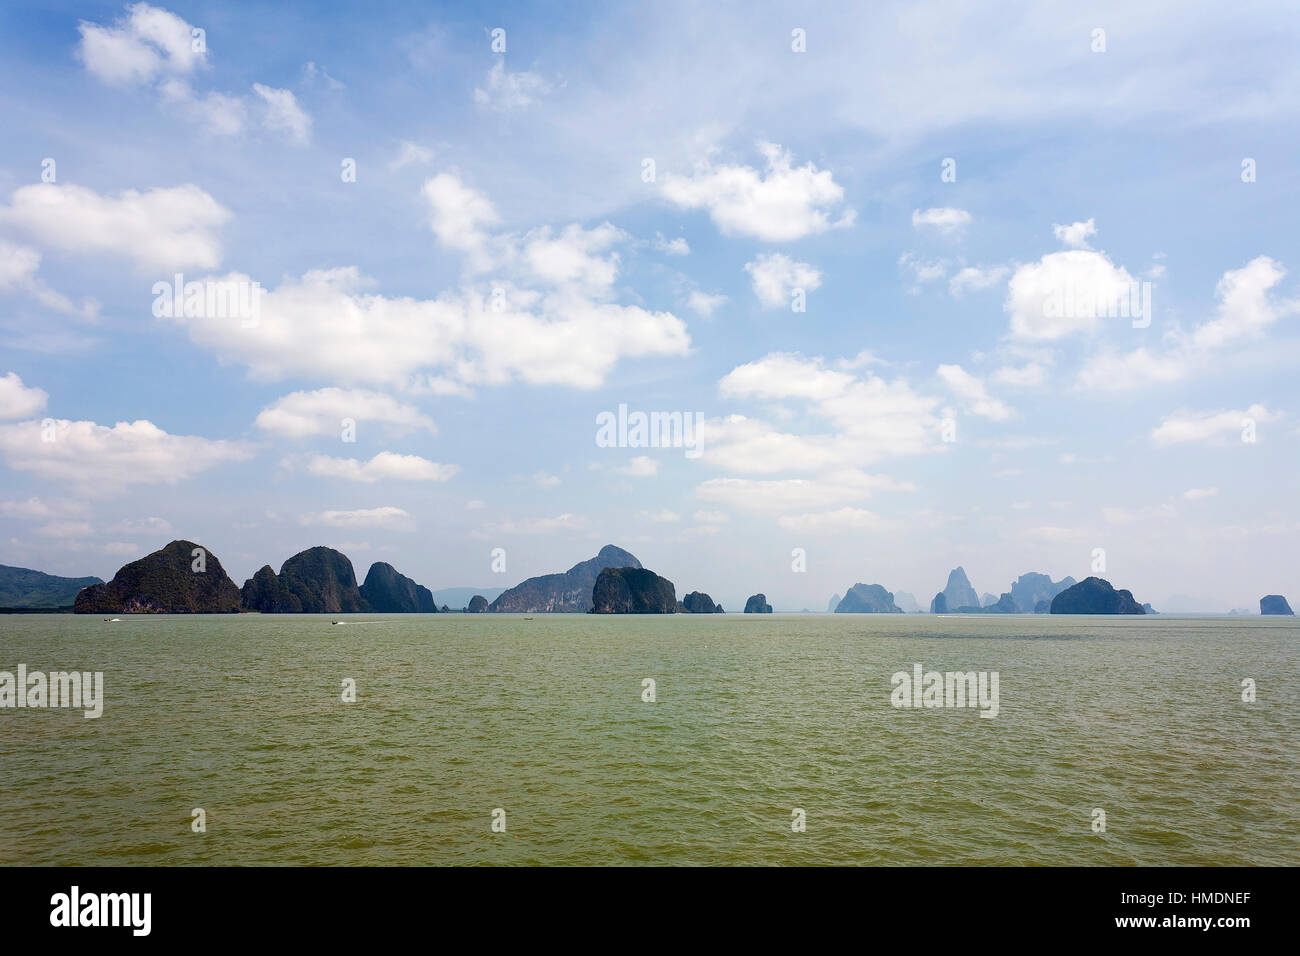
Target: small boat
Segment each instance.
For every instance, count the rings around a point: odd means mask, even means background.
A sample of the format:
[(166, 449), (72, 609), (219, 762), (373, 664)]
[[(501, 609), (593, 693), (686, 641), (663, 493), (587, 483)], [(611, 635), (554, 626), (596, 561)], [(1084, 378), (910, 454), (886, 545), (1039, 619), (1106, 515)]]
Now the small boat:
[(108, 619), (104, 619), (104, 622), (111, 623), (115, 622), (120, 623), (122, 619), (118, 618), (112, 618)]
[(331, 624), (333, 626), (340, 625), (344, 625), (348, 622), (344, 621), (332, 621)]

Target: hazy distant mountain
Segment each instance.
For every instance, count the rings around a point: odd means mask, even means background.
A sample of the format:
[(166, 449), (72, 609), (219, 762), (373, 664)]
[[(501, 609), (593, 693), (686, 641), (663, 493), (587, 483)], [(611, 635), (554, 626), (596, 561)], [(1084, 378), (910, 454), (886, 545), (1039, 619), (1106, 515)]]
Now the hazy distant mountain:
[[(945, 600), (946, 612), (954, 612), (963, 607), (980, 607), (979, 598), (969, 581), (963, 568), (959, 566), (950, 572), (947, 584), (943, 592)], [(932, 602), (931, 613), (945, 613), (945, 611), (938, 610), (936, 604)]]
[(902, 613), (901, 609), (896, 606), (893, 595), (882, 586), (875, 584), (870, 585), (857, 583), (848, 590), (839, 605), (835, 608), (835, 613)]
[(828, 604), (827, 610), (830, 612), (834, 612), (842, 599), (840, 594), (833, 594)]
[(1136, 602), (1129, 590), (1117, 590), (1106, 580), (1092, 576), (1060, 592), (1051, 604), (1050, 613), (1055, 614), (1145, 614), (1144, 608)]
[(980, 596), (980, 607), (987, 607), (996, 603), (998, 598), (990, 593), (986, 592)]
[(42, 608), (71, 607), (80, 591), (89, 586), (103, 583), (102, 579), (95, 577), (66, 578), (29, 569), (0, 565), (0, 607)]
[(592, 591), (600, 571), (609, 568), (642, 568), (641, 563), (631, 553), (612, 545), (605, 545), (594, 558), (576, 564), (566, 572), (533, 577), (502, 593), (490, 604), (489, 611), (496, 612), (532, 613), (547, 612), (585, 612), (592, 609)]
[(459, 587), (450, 587), (435, 590), (431, 592), (436, 604), (441, 608), (444, 604), (452, 608), (466, 607), (471, 599), (476, 595), (482, 595), (487, 601), (491, 602), (503, 592), (505, 588)]
[(921, 610), (920, 606), (915, 596), (907, 592), (897, 591), (894, 594), (894, 602), (897, 607), (905, 613), (916, 613)]
[[(110, 582), (90, 585), (76, 596), (75, 613), (237, 613), (240, 609), (240, 591), (227, 575), (217, 557), (205, 548), (187, 540), (175, 540), (160, 550), (122, 566)], [(196, 570), (195, 550), (201, 552), (202, 570)]]
[(1053, 582), (1049, 575), (1037, 572), (1030, 572), (1021, 575), (1011, 586), (1010, 593), (1021, 613), (1034, 613), (1039, 601), (1051, 602), (1060, 592), (1077, 583), (1074, 578), (1068, 576), (1057, 582)]

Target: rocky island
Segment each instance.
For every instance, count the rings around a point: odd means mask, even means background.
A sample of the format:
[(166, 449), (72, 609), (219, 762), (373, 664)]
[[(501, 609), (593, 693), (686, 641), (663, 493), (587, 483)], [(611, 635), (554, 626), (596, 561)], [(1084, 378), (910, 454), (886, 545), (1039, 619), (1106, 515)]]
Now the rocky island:
[(636, 567), (623, 567), (602, 569), (595, 581), (591, 598), (591, 613), (636, 614), (669, 614), (677, 612), (677, 604), (674, 585), (666, 579), (647, 569)]
[(1260, 615), (1293, 615), (1293, 611), (1284, 595), (1273, 594), (1264, 596), (1260, 600)]
[(74, 607), (75, 613), (236, 613), (241, 609), (240, 591), (227, 575), (217, 557), (205, 548), (187, 540), (175, 540), (161, 549), (122, 567), (110, 582), (88, 586), (76, 596)]
[(901, 609), (895, 605), (892, 594), (881, 585), (857, 583), (850, 588), (835, 609), (834, 613), (903, 613)]
[(494, 612), (533, 613), (568, 612), (585, 612), (592, 609), (593, 587), (601, 571), (610, 568), (641, 568), (640, 562), (631, 553), (612, 545), (605, 545), (594, 558), (578, 563), (565, 572), (533, 577), (504, 592), (491, 602), (488, 610)]
[(769, 614), (773, 613), (773, 609), (771, 605), (767, 603), (765, 594), (759, 593), (749, 597), (744, 608), (744, 613), (764, 613)]
[(1129, 590), (1117, 590), (1106, 580), (1092, 576), (1064, 590), (1053, 599), (1050, 606), (1050, 614), (1146, 614), (1144, 608), (1138, 604)]

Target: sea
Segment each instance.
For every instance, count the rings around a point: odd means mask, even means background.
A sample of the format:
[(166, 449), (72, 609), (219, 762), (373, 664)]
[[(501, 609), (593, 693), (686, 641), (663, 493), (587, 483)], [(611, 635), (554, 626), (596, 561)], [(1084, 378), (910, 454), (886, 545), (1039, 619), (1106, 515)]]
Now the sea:
[[(1300, 862), (1300, 625), (1292, 618), (856, 615), (449, 615), (308, 615), (0, 616), (0, 671), (103, 673), (102, 716), (69, 707), (0, 707), (0, 865), (1295, 865)], [(900, 687), (918, 673), (996, 675), (996, 709), (937, 694), (899, 706)]]

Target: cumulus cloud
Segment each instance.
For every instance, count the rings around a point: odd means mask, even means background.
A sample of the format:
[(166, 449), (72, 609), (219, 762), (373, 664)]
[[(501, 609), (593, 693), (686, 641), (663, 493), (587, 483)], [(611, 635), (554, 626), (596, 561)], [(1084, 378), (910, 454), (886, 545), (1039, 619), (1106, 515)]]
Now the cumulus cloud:
[(27, 387), (16, 373), (10, 372), (0, 378), (0, 420), (9, 420), (26, 418), (38, 414), (46, 408), (48, 400), (48, 393), (38, 387)]
[(118, 85), (131, 85), (149, 82), (163, 74), (189, 74), (204, 61), (204, 54), (194, 49), (191, 24), (170, 12), (144, 3), (135, 3), (127, 8), (127, 14), (109, 27), (81, 20), (78, 27), (81, 37), (77, 55), (89, 71), (103, 82)]
[[(560, 384), (580, 388), (598, 388), (619, 359), (655, 355), (683, 355), (690, 349), (685, 323), (671, 314), (562, 294), (549, 297), (510, 295), (498, 312), (490, 290), (464, 289), (435, 300), (391, 298), (363, 291), (368, 282), (353, 268), (313, 271), (262, 293), (257, 328), (243, 329), (238, 321), (216, 316), (176, 316), (165, 319), (185, 326), (192, 340), (227, 359), (244, 363), (255, 378), (322, 377), (347, 383), (411, 386), (420, 372), (439, 369), (464, 386), (497, 385), (517, 380), (532, 384)], [(252, 282), (247, 276), (232, 275), (227, 280)]]
[(819, 170), (810, 162), (801, 167), (793, 167), (791, 155), (776, 144), (759, 142), (758, 147), (767, 162), (766, 175), (749, 166), (701, 164), (690, 177), (667, 174), (661, 177), (661, 193), (668, 201), (681, 208), (706, 210), (715, 224), (724, 234), (746, 236), (769, 242), (789, 241), (853, 224), (855, 211), (843, 207), (844, 191), (828, 170)]
[(821, 273), (814, 267), (807, 263), (796, 262), (783, 253), (760, 254), (756, 260), (748, 263), (744, 267), (750, 276), (755, 294), (764, 308), (776, 308), (789, 304), (794, 288), (802, 289), (806, 292), (817, 289), (821, 283)]
[(423, 430), (436, 434), (436, 427), (433, 421), (414, 407), (382, 393), (364, 390), (330, 387), (311, 391), (298, 391), (282, 397), (261, 410), (255, 420), (255, 425), (262, 430), (293, 438), (323, 435), (342, 435), (346, 419), (354, 423), (372, 423), (385, 426), (395, 431)]
[(459, 466), (439, 463), (414, 455), (407, 455), (384, 451), (367, 461), (350, 458), (339, 458), (321, 455), (312, 456), (306, 469), (313, 475), (370, 483), (383, 480), (422, 481), (446, 482), (459, 472)]
[(1095, 235), (1097, 231), (1094, 218), (1090, 218), (1086, 221), (1073, 223), (1069, 225), (1053, 224), (1053, 232), (1056, 238), (1068, 247), (1078, 249), (1089, 249), (1088, 239)]
[(1262, 340), (1274, 324), (1300, 310), (1300, 303), (1295, 300), (1278, 301), (1271, 293), (1287, 273), (1281, 264), (1267, 256), (1259, 256), (1240, 268), (1226, 272), (1216, 285), (1217, 304), (1213, 317), (1197, 326), (1190, 334), (1173, 333), (1169, 337), (1171, 344), (1161, 352), (1142, 347), (1122, 355), (1112, 349), (1105, 349), (1090, 357), (1078, 373), (1077, 384), (1082, 389), (1120, 391), (1156, 384), (1169, 384), (1184, 380), (1199, 369), (1222, 363), (1243, 345)]
[(116, 197), (101, 195), (85, 187), (40, 183), (21, 187), (12, 194), (9, 206), (0, 207), (0, 223), (22, 230), (46, 246), (65, 252), (122, 257), (132, 260), (138, 268), (169, 271), (190, 267), (213, 268), (220, 264), (222, 253), (218, 230), (231, 219), (231, 213), (196, 185), (124, 191)]
[(936, 207), (923, 210), (914, 210), (911, 221), (914, 228), (921, 229), (926, 228), (933, 229), (943, 235), (950, 236), (958, 233), (971, 223), (972, 217), (970, 213), (962, 209), (950, 207)]
[(1031, 341), (1056, 341), (1073, 334), (1096, 331), (1109, 316), (1119, 315), (1122, 298), (1126, 307), (1138, 283), (1123, 267), (1116, 267), (1103, 252), (1075, 249), (1045, 255), (1038, 262), (1021, 265), (1010, 279), (1004, 308), (1010, 317), (1010, 331), (1013, 338)]
[(757, 361), (739, 366), (721, 380), (718, 389), (723, 396), (771, 401), (800, 400), (807, 402), (811, 413), (829, 422), (832, 430), (817, 435), (781, 433), (761, 421), (738, 415), (707, 421), (703, 430), (704, 458), (727, 467), (753, 472), (789, 470), (817, 470), (838, 465), (852, 465), (934, 451), (939, 437), (938, 398), (917, 393), (902, 377), (889, 381), (868, 371), (860, 375), (826, 367), (824, 360), (787, 353), (772, 353)]
[[(496, 216), (489, 201), (448, 173), (427, 181), (423, 196), (431, 205), (434, 232), (442, 243), (465, 252), (476, 268), (492, 263), (500, 273), (489, 286), (469, 280), (435, 299), (393, 298), (369, 292), (371, 282), (352, 267), (310, 271), (260, 295), (259, 321), (255, 329), (216, 315), (167, 317), (186, 328), (193, 340), (229, 360), (242, 362), (256, 378), (323, 377), (345, 384), (385, 384), (438, 394), (466, 394), (471, 388), (515, 382), (597, 388), (621, 358), (686, 355), (691, 345), (685, 324), (676, 316), (614, 301), (621, 254), (614, 247), (629, 240), (625, 233), (607, 223), (588, 230), (575, 225), (557, 231), (545, 226), (522, 235), (489, 233)], [(251, 283), (251, 278), (233, 273), (223, 281)]]
[(87, 421), (56, 420), (48, 426), (39, 420), (0, 426), (0, 454), (11, 469), (30, 472), (43, 479), (70, 484), (89, 496), (119, 492), (133, 484), (175, 484), (219, 465), (251, 458), (253, 449), (244, 443), (169, 434), (149, 421), (119, 422), (110, 428)]

